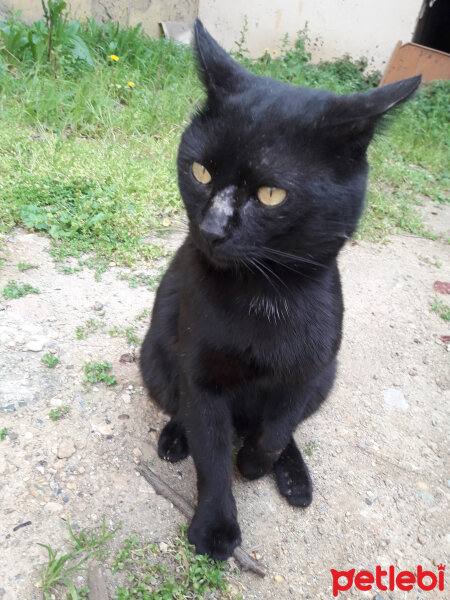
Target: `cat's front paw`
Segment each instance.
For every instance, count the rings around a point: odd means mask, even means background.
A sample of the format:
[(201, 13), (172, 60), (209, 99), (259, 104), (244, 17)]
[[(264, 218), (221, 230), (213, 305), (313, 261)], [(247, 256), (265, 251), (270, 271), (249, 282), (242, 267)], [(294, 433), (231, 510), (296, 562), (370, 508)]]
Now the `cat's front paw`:
[(173, 419), (171, 419), (165, 426), (162, 431), (158, 441), (158, 456), (162, 459), (173, 463), (183, 459), (189, 455), (189, 451), (187, 439), (184, 427)]
[(298, 449), (292, 440), (282, 453), (280, 457), (275, 463), (273, 468), (280, 493), (284, 496), (291, 505), (305, 508), (311, 504), (312, 500), (312, 482), (307, 468)]
[(277, 456), (276, 454), (270, 454), (262, 450), (258, 445), (246, 441), (238, 453), (236, 461), (237, 467), (242, 475), (248, 479), (253, 480), (261, 477), (270, 471)]
[(232, 516), (216, 516), (209, 514), (203, 514), (198, 509), (188, 530), (188, 538), (190, 543), (194, 545), (198, 554), (208, 554), (211, 558), (219, 560), (225, 560), (232, 555), (234, 550), (241, 542), (241, 535), (240, 528), (236, 519)]

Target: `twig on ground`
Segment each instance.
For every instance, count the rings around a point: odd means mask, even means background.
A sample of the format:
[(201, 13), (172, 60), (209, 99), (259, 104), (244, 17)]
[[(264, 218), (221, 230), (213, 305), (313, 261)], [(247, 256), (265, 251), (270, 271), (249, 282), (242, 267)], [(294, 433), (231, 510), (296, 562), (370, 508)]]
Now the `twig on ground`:
[(106, 585), (100, 565), (96, 564), (90, 568), (88, 576), (89, 600), (109, 600), (109, 596), (108, 594)]
[[(157, 476), (151, 469), (141, 463), (137, 468), (138, 471), (151, 486), (155, 489), (156, 493), (164, 497), (180, 510), (189, 520), (194, 516), (194, 509), (185, 499)], [(240, 564), (244, 571), (248, 570), (252, 571), (261, 577), (265, 577), (265, 572), (262, 566), (246, 552), (242, 548), (238, 547), (233, 551), (233, 556)]]

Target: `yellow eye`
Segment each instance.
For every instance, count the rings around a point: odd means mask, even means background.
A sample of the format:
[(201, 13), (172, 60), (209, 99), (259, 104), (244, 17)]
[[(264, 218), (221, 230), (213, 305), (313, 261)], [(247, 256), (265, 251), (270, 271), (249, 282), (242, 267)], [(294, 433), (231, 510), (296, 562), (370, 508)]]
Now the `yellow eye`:
[(192, 167), (192, 172), (194, 176), (197, 181), (203, 184), (208, 184), (212, 179), (211, 175), (207, 169), (203, 166), (196, 162), (193, 162)]
[(259, 201), (263, 204), (269, 206), (274, 206), (280, 204), (285, 199), (286, 195), (286, 191), (282, 189), (278, 188), (270, 187), (262, 187), (258, 189), (257, 194)]

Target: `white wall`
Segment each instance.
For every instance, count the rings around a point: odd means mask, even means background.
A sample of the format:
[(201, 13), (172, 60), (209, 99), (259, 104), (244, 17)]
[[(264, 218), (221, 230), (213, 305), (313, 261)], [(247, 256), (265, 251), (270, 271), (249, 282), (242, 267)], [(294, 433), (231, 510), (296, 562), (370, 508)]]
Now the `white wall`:
[(253, 57), (262, 55), (265, 49), (278, 50), (285, 32), (293, 42), (297, 33), (308, 22), (309, 34), (313, 42), (311, 49), (314, 60), (329, 59), (348, 53), (355, 58), (362, 56), (372, 59), (374, 67), (383, 70), (398, 40), (411, 41), (423, 0), (204, 0), (199, 0), (199, 16), (212, 35), (228, 50), (235, 49), (234, 42), (239, 39), (246, 15), (248, 20), (248, 32), (246, 38), (246, 45)]

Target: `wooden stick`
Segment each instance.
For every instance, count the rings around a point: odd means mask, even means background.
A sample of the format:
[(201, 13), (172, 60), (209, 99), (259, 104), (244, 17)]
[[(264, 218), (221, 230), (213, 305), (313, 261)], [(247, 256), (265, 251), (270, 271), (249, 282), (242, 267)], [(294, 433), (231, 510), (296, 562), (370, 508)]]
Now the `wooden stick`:
[(88, 575), (89, 600), (109, 600), (109, 596), (107, 590), (106, 584), (104, 579), (102, 570), (99, 564), (96, 564), (90, 568)]
[[(191, 520), (194, 515), (194, 509), (185, 499), (157, 476), (150, 468), (140, 463), (137, 467), (138, 471), (151, 486), (155, 489), (156, 493), (163, 496), (179, 509), (181, 513)], [(248, 570), (252, 571), (261, 577), (265, 577), (265, 572), (263, 568), (257, 561), (241, 548), (237, 547), (233, 552), (233, 556), (240, 564), (244, 571)]]

